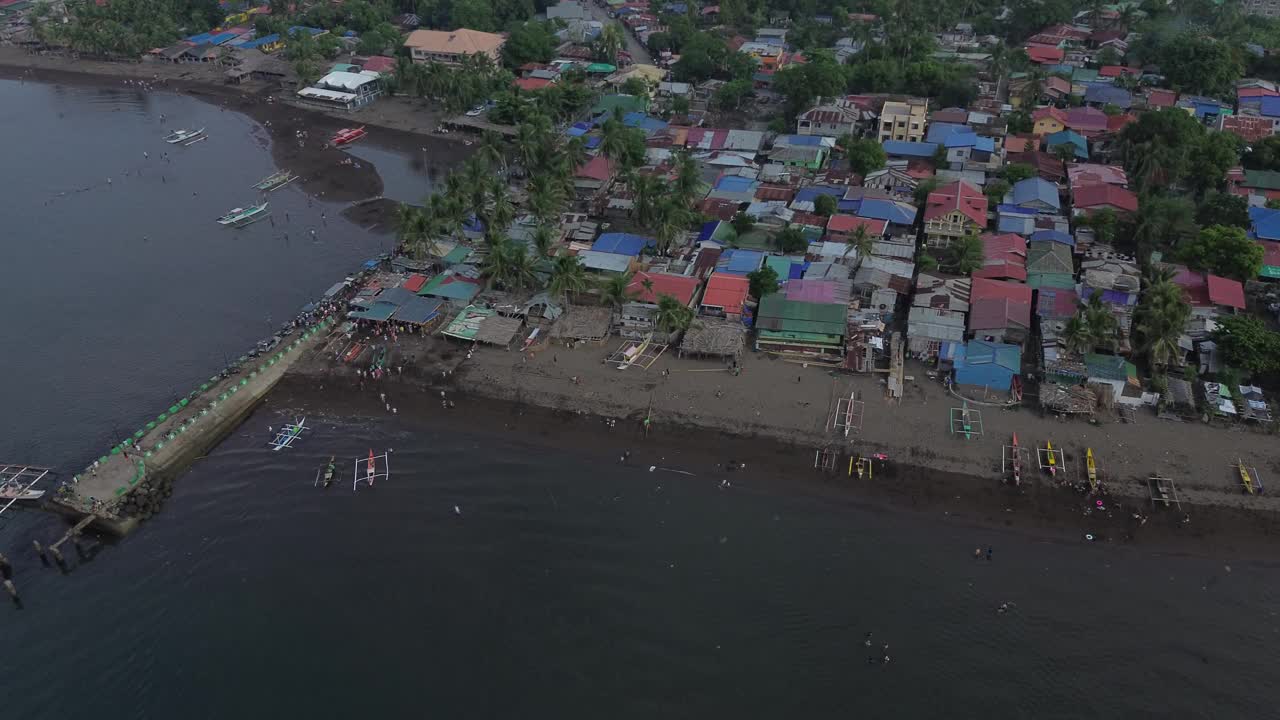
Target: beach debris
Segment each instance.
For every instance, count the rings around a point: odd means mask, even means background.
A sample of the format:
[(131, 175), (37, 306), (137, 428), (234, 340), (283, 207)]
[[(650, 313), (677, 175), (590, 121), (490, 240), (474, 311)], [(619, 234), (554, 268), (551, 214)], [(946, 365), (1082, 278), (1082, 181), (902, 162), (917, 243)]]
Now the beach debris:
[(453, 509), (455, 514), (460, 516), (461, 515), (461, 511), (459, 506), (454, 504)]

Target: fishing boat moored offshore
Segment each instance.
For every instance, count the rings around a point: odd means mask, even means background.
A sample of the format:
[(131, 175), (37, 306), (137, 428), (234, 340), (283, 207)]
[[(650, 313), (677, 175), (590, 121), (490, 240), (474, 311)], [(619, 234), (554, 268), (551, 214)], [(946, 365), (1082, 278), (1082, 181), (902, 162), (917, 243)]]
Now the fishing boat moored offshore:
[(188, 143), (204, 137), (205, 129), (203, 127), (197, 130), (179, 129), (164, 137), (165, 142), (172, 144), (177, 144)]
[(217, 219), (218, 224), (240, 227), (250, 224), (265, 217), (268, 203), (265, 202), (245, 208), (234, 208), (226, 214)]
[(270, 192), (280, 188), (290, 183), (298, 176), (288, 171), (280, 171), (261, 180), (252, 186), (253, 189), (265, 192)]

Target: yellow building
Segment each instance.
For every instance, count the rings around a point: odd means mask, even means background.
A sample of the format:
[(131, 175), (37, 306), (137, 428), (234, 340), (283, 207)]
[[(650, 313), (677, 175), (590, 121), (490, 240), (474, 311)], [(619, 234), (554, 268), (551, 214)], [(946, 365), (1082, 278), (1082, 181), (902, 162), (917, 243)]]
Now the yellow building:
[(886, 101), (880, 113), (879, 138), (881, 142), (892, 140), (912, 142), (920, 142), (924, 139), (928, 103), (928, 99), (910, 98), (904, 101)]
[(1037, 136), (1049, 135), (1066, 129), (1066, 114), (1060, 109), (1051, 107), (1039, 108), (1032, 114), (1033, 124), (1033, 134)]
[(453, 65), (460, 64), (465, 57), (482, 54), (488, 55), (497, 63), (500, 59), (500, 53), (505, 41), (504, 36), (463, 28), (451, 31), (416, 30), (411, 33), (403, 44), (411, 50), (411, 57), (415, 63), (436, 62)]

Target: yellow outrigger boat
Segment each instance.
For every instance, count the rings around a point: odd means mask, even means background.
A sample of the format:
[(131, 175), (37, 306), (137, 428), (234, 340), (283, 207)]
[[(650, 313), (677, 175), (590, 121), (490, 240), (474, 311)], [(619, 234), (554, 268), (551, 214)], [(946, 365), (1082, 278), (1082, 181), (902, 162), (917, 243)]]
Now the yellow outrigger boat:
[(1087, 448), (1086, 455), (1086, 463), (1088, 480), (1091, 490), (1097, 491), (1098, 486), (1097, 469), (1093, 453), (1091, 448)]
[(1238, 459), (1237, 466), (1241, 479), (1243, 485), (1247, 493), (1251, 494), (1255, 494), (1256, 490), (1255, 489), (1254, 480), (1247, 467), (1243, 465), (1242, 459)]
[(1048, 457), (1048, 470), (1051, 476), (1052, 477), (1056, 477), (1057, 464), (1054, 450), (1052, 447), (1051, 441), (1046, 441), (1046, 453)]

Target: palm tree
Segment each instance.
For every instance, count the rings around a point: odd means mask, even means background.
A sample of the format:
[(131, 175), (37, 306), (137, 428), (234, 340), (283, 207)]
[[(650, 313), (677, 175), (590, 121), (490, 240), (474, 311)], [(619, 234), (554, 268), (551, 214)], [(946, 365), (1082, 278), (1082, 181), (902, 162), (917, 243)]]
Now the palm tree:
[(486, 278), (490, 287), (496, 284), (503, 283), (510, 276), (513, 259), (513, 251), (512, 244), (504, 238), (495, 238), (488, 246), (488, 251), (481, 264), (481, 273)]
[(553, 183), (552, 178), (542, 175), (532, 177), (526, 187), (528, 198), (528, 204), (531, 212), (540, 223), (547, 223), (555, 221), (560, 213), (563, 199), (558, 185)]
[(607, 157), (615, 161), (620, 160), (625, 153), (627, 144), (626, 135), (626, 126), (616, 119), (611, 118), (604, 123), (602, 130), (602, 139), (600, 144), (601, 152)]
[(629, 272), (622, 274), (615, 274), (610, 276), (600, 284), (603, 300), (616, 309), (620, 309), (622, 305), (634, 299), (635, 295), (630, 291), (629, 287), (633, 279), (633, 274)]
[(580, 138), (572, 138), (559, 149), (565, 159), (572, 167), (577, 168), (586, 163), (588, 159), (588, 155), (584, 141)]
[(1071, 317), (1066, 323), (1061, 334), (1061, 338), (1067, 350), (1076, 353), (1084, 353), (1092, 349), (1090, 329), (1082, 316), (1078, 314)]
[(856, 256), (860, 259), (868, 257), (871, 254), (874, 243), (874, 239), (866, 228), (865, 224), (860, 224), (850, 235), (846, 242), (846, 246), (844, 252), (844, 258), (851, 252), (856, 252)]
[(967, 275), (982, 267), (985, 260), (985, 252), (982, 240), (976, 234), (969, 233), (953, 241), (947, 248), (949, 264), (961, 275)]
[(1104, 303), (1100, 292), (1094, 292), (1081, 309), (1081, 315), (1086, 326), (1091, 346), (1095, 348), (1104, 347), (1110, 350), (1114, 350), (1117, 344), (1118, 321), (1108, 305)]
[(656, 208), (655, 201), (661, 190), (659, 180), (653, 176), (634, 173), (629, 173), (627, 184), (631, 190), (633, 202), (633, 219), (642, 226), (647, 226), (653, 221)]
[(412, 237), (418, 217), (423, 213), (422, 209), (407, 203), (402, 203), (396, 208), (395, 217), (395, 222), (398, 240), (401, 246), (407, 246)]
[(555, 241), (554, 235), (549, 227), (544, 224), (540, 224), (535, 227), (532, 237), (532, 244), (539, 258), (546, 258), (550, 257)]
[(485, 130), (480, 140), (477, 154), (489, 165), (493, 167), (499, 167), (501, 173), (505, 178), (507, 171), (507, 165), (505, 147), (505, 143), (499, 134), (490, 130)]
[(525, 122), (518, 125), (515, 141), (517, 155), (527, 175), (532, 175), (541, 150), (542, 138), (537, 127), (532, 122)]
[(691, 203), (702, 185), (697, 164), (689, 154), (685, 152), (680, 154), (676, 162), (676, 176), (674, 184), (675, 194), (686, 204)]
[(1161, 282), (1146, 289), (1135, 312), (1135, 331), (1139, 349), (1147, 354), (1150, 364), (1154, 367), (1164, 367), (1183, 354), (1178, 342), (1185, 330), (1186, 323), (1190, 315), (1190, 307), (1184, 299), (1181, 288), (1171, 282)]
[(529, 254), (526, 246), (522, 244), (517, 245), (512, 244), (508, 252), (506, 274), (504, 281), (504, 286), (511, 290), (522, 290), (528, 287), (532, 287), (537, 281), (536, 269), (537, 259)]
[(675, 198), (668, 198), (659, 208), (653, 229), (657, 252), (661, 255), (667, 255), (675, 241), (685, 231), (692, 220), (692, 212)]
[(603, 28), (596, 42), (597, 54), (600, 59), (609, 63), (616, 63), (618, 55), (624, 45), (624, 40), (620, 27), (615, 23), (606, 23)]
[(516, 209), (511, 200), (508, 186), (505, 180), (500, 177), (494, 177), (489, 184), (490, 203), (489, 208), (489, 216), (497, 230), (504, 231), (509, 228), (515, 217)]
[(692, 323), (694, 316), (693, 310), (673, 296), (666, 294), (660, 294), (657, 299), (656, 327), (661, 331), (670, 333), (683, 331), (688, 329)]
[(586, 290), (590, 284), (584, 267), (577, 256), (569, 255), (564, 255), (555, 258), (553, 265), (548, 289), (553, 295), (561, 298), (567, 303), (570, 293), (578, 293)]

